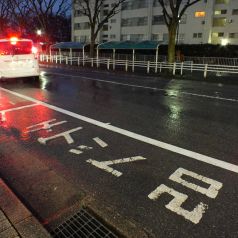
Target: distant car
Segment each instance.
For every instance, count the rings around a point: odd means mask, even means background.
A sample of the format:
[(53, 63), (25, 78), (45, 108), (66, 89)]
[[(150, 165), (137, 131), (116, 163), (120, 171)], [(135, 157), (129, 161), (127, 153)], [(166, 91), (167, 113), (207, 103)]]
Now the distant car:
[(29, 39), (19, 39), (16, 37), (12, 37), (8, 39), (0, 39), (0, 78), (8, 78), (31, 77), (39, 77), (40, 74), (37, 53), (37, 48), (33, 46), (33, 41)]

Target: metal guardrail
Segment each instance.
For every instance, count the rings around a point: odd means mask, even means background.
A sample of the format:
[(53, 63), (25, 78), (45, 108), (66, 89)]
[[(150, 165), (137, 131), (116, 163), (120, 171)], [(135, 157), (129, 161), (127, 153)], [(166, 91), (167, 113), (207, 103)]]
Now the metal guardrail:
[(92, 67), (99, 67), (102, 65), (106, 66), (107, 70), (111, 69), (115, 70), (119, 66), (128, 72), (129, 67), (133, 73), (136, 68), (145, 68), (147, 73), (153, 72), (156, 73), (164, 71), (162, 70), (167, 70), (171, 71), (173, 75), (179, 74), (182, 75), (187, 71), (191, 73), (196, 72), (202, 72), (205, 79), (209, 72), (215, 73), (216, 75), (227, 74), (238, 74), (238, 66), (221, 65), (207, 64), (195, 64), (190, 61), (170, 63), (166, 62), (143, 61), (129, 60), (119, 60), (108, 58), (100, 58), (78, 57), (73, 57), (61, 55), (46, 55), (40, 54), (40, 62), (49, 62), (59, 64), (73, 65), (84, 66), (89, 65)]

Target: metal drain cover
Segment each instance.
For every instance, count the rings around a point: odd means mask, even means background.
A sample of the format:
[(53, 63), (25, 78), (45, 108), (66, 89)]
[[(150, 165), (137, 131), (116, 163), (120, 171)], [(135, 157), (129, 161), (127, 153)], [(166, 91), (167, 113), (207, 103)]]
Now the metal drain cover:
[(81, 209), (81, 210), (56, 228), (55, 230), (51, 232), (51, 235), (55, 238), (118, 238), (118, 236), (116, 235), (92, 215), (85, 209)]

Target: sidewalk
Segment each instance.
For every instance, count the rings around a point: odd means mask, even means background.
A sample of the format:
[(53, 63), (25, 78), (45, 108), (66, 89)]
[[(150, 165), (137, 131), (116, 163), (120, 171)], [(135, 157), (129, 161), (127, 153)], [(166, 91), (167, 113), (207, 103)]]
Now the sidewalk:
[(49, 238), (51, 237), (45, 229), (39, 222), (32, 214), (21, 202), (13, 193), (7, 186), (0, 178), (0, 238)]

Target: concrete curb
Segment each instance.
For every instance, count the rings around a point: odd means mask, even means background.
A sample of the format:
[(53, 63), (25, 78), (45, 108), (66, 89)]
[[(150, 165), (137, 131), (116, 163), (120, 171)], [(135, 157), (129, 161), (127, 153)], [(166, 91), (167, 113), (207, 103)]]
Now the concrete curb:
[(0, 181), (0, 238), (11, 238), (15, 237), (28, 238), (50, 238), (51, 236), (35, 217), (32, 214), (22, 203), (8, 187), (1, 178)]

